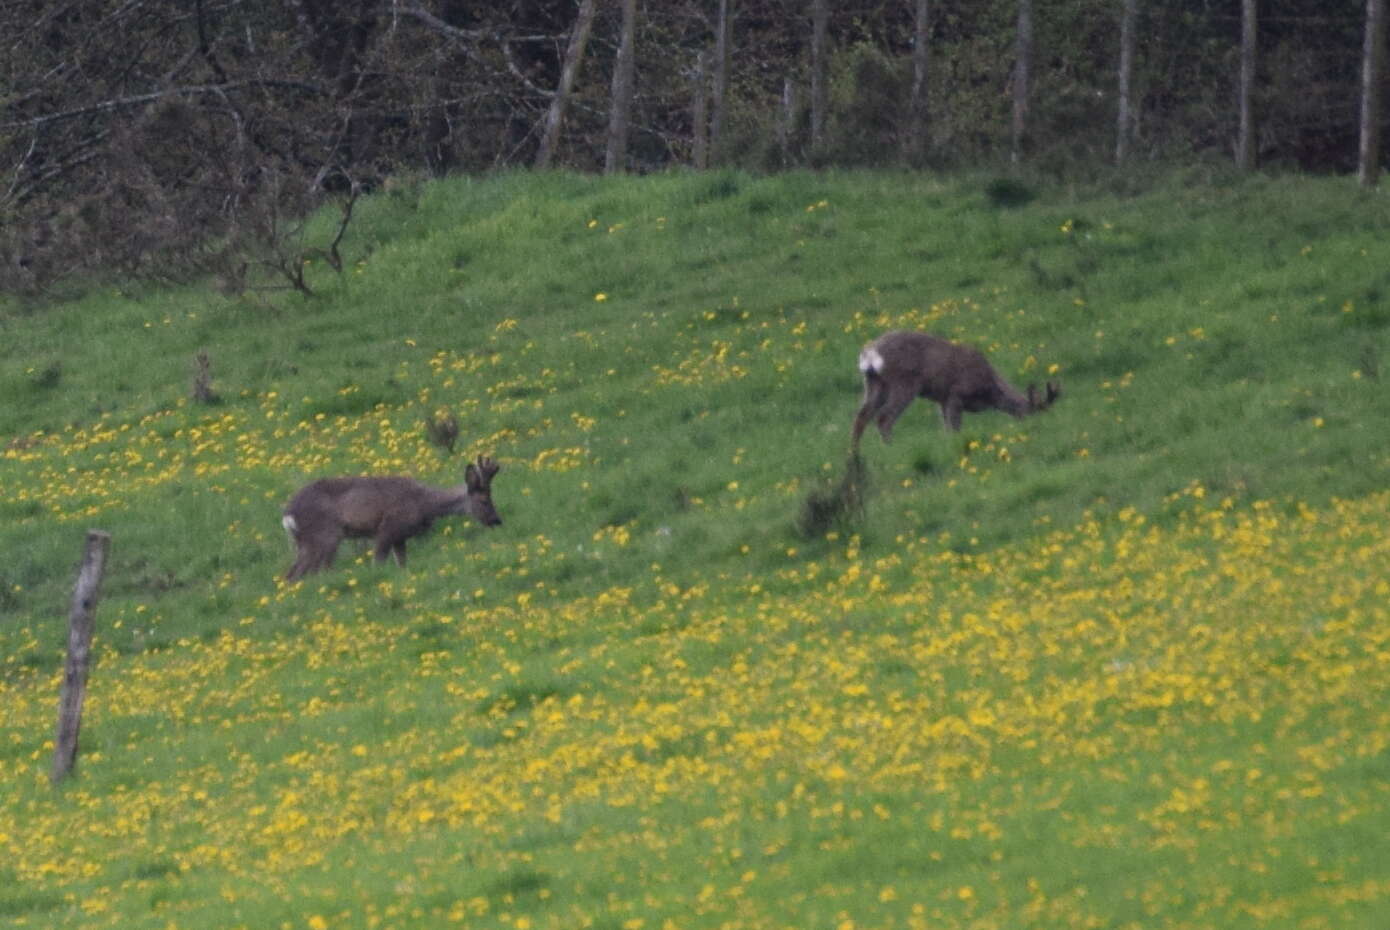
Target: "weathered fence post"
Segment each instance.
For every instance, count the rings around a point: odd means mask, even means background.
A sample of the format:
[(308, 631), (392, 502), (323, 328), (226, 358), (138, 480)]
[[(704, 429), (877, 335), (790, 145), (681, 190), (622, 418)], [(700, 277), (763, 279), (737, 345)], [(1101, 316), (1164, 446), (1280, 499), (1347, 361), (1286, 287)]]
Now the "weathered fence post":
[(75, 764), (81, 718), (88, 676), (94, 612), (111, 540), (110, 533), (89, 529), (69, 615), (69, 638), (64, 678), (61, 693), (51, 781), (56, 784), (68, 775)]

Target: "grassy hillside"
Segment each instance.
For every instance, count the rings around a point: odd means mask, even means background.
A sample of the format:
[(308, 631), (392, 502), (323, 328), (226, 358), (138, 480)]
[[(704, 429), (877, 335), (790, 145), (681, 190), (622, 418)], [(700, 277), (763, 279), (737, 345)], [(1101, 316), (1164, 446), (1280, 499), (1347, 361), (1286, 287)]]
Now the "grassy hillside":
[[(263, 289), (230, 299), (209, 288), (108, 290), (64, 305), (0, 309), (0, 922), (43, 927), (979, 927), (1382, 926), (1390, 913), (1387, 574), (1390, 276), (1387, 203), (1337, 179), (1172, 183), (1138, 194), (1045, 190), (1018, 206), (1005, 185), (911, 175), (713, 174), (620, 179), (520, 175), (393, 188), (358, 205), (343, 273), (311, 266), (314, 300)], [(908, 409), (890, 447), (866, 435), (863, 512), (809, 521), (844, 472), (859, 345), (893, 327), (924, 328), (978, 345), (1015, 382), (1060, 378), (1066, 393), (1051, 411), (1022, 421), (980, 413), (950, 436), (925, 402)], [(445, 485), (481, 452), (503, 463), (492, 493), (506, 524), (491, 531), (457, 520), (412, 543), (409, 571), (377, 566), (346, 544), (334, 570), (288, 587), (279, 505), (311, 476), (396, 471)], [(78, 777), (54, 791), (46, 780), (71, 571), (87, 526), (114, 534)], [(452, 456), (427, 441), (423, 421), (448, 411), (462, 427)], [(210, 356), (216, 404), (190, 401), (195, 352)]]

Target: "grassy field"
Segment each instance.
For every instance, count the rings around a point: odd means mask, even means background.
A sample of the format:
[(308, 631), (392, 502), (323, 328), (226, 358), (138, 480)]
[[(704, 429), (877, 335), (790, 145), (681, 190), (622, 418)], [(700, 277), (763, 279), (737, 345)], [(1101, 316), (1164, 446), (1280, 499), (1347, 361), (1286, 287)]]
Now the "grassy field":
[[(1341, 179), (1169, 178), (1140, 190), (1016, 190), (997, 181), (894, 174), (714, 174), (615, 179), (523, 174), (393, 187), (358, 204), (342, 273), (311, 265), (312, 299), (266, 289), (228, 298), (209, 287), (109, 287), (54, 306), (0, 305), (0, 926), (140, 928), (932, 928), (1382, 928), (1390, 922), (1390, 414), (1383, 373), (1390, 360), (1390, 203)], [(862, 509), (817, 518), (845, 471), (849, 423), (859, 400), (857, 348), (886, 328), (924, 328), (980, 346), (1014, 383), (1060, 378), (1064, 397), (1036, 418), (974, 414), (951, 436), (925, 401), (907, 410), (891, 446), (865, 435)], [(479, 453), (503, 463), (492, 489), (503, 527), (447, 521), (413, 544), (406, 572), (346, 544), (333, 570), (290, 586), (277, 579), (292, 559), (278, 509), (315, 475), (397, 472), (446, 485)], [(77, 776), (54, 789), (47, 781), (72, 572), (88, 527), (113, 533)], [(461, 426), (452, 455), (428, 442), (424, 421), (449, 412)], [(198, 350), (209, 355), (216, 403), (190, 400)]]

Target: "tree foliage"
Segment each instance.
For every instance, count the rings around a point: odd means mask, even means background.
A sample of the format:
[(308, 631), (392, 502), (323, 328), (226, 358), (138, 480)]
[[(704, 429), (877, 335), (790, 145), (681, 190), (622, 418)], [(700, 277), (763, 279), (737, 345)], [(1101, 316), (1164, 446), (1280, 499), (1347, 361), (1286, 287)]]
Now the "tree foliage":
[[(493, 4), (433, 0), (13, 0), (0, 8), (0, 290), (38, 290), (89, 268), (174, 277), (230, 267), (275, 216), (406, 173), (473, 171), (534, 163), (580, 4), (577, 0), (514, 0)], [(720, 122), (709, 161), (765, 169), (792, 164), (851, 166), (898, 163), (942, 169), (1007, 160), (1012, 145), (1018, 0), (932, 0), (924, 30), (913, 0), (864, 0), (827, 4), (825, 83), (813, 81), (813, 0), (724, 0), (732, 16), (730, 70), (703, 117)], [(1360, 0), (1261, 0), (1252, 158), (1264, 166), (1350, 172), (1356, 165), (1363, 9)], [(1138, 7), (1138, 44), (1129, 76), (1127, 162), (1233, 156), (1237, 140), (1240, 6), (1181, 0)], [(1024, 165), (1044, 174), (1086, 173), (1114, 157), (1121, 5), (1110, 0), (1057, 0), (1033, 4)], [(719, 0), (638, 3), (624, 156), (607, 170), (653, 170), (691, 163), (706, 127), (695, 125), (700, 58), (715, 48)], [(599, 3), (580, 75), (568, 95), (550, 163), (585, 172), (604, 168), (623, 12), (620, 3)]]

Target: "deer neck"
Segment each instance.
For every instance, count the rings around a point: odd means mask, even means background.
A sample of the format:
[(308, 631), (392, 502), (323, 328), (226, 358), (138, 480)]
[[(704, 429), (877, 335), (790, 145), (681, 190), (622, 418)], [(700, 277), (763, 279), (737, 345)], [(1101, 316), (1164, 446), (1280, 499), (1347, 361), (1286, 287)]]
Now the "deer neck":
[(1001, 410), (1016, 416), (1022, 416), (1032, 413), (1036, 409), (1029, 396), (1020, 391), (1002, 377), (996, 374), (996, 386), (999, 398), (998, 406)]
[(466, 512), (468, 496), (468, 490), (466, 485), (461, 485), (445, 488), (429, 488), (429, 493), (427, 499), (427, 507), (432, 517), (452, 515)]

